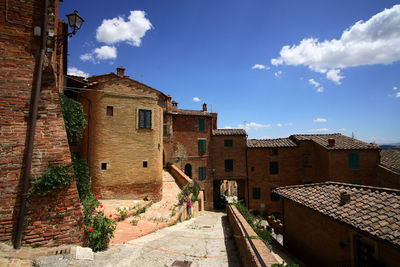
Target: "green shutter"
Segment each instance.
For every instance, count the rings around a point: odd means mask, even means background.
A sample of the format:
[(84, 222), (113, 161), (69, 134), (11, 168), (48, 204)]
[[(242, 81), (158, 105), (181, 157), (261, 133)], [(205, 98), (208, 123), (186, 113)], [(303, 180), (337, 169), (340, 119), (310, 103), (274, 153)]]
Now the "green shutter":
[(206, 151), (206, 140), (204, 139), (199, 139), (198, 142), (198, 152), (200, 152), (205, 153)]
[(348, 157), (349, 161), (349, 168), (352, 169), (360, 169), (360, 158), (358, 153), (349, 153)]
[(204, 132), (206, 130), (205, 127), (205, 119), (198, 119), (198, 127), (199, 131)]
[(228, 140), (224, 140), (224, 146), (227, 147), (232, 147), (233, 145), (233, 140), (227, 139)]
[(152, 120), (151, 122), (152, 113), (151, 112), (153, 111), (149, 110), (139, 109), (139, 128), (146, 128), (151, 129)]
[(203, 180), (206, 179), (206, 167), (199, 167), (199, 180)]
[(252, 188), (253, 198), (255, 200), (259, 200), (260, 198), (260, 194), (261, 196), (260, 192), (260, 188)]

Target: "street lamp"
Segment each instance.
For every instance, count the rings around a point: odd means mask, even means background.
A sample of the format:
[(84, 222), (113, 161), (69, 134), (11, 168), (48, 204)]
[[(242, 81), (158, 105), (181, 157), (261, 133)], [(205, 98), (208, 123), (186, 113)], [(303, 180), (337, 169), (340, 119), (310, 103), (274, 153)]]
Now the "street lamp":
[(80, 29), (82, 24), (84, 21), (84, 20), (78, 13), (78, 11), (74, 10), (74, 12), (70, 14), (66, 15), (68, 19), (69, 26), (72, 28), (72, 32), (67, 34), (69, 36), (67, 37), (71, 37), (73, 35), (75, 35), (76, 31)]

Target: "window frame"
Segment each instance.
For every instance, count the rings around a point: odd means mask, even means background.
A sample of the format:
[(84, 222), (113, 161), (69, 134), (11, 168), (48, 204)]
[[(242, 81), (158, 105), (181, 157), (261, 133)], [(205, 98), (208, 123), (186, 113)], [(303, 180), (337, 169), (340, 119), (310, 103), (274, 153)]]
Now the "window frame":
[[(150, 109), (140, 108), (138, 110), (138, 128), (141, 129), (152, 129), (153, 123), (153, 110)], [(141, 114), (144, 113), (144, 125), (141, 124)], [(146, 113), (150, 113), (150, 116), (148, 117), (146, 117)], [(149, 122), (145, 119), (148, 118), (149, 118), (150, 121)]]

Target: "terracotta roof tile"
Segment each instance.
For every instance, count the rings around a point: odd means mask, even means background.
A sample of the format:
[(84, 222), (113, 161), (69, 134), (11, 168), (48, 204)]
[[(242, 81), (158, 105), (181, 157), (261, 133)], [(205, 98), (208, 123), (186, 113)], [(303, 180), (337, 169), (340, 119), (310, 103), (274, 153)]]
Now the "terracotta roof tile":
[[(368, 143), (349, 137), (343, 135), (339, 133), (333, 134), (301, 134), (291, 135), (289, 138), (296, 142), (307, 140), (312, 141), (320, 145), (329, 150), (333, 150), (356, 149), (380, 149), (378, 145)], [(335, 146), (329, 146), (328, 144), (328, 139), (335, 139)]]
[(381, 150), (380, 153), (381, 161), (381, 165), (397, 173), (400, 173), (400, 151), (396, 150)]
[(176, 114), (181, 115), (198, 116), (202, 116), (211, 117), (213, 113), (206, 112), (198, 110), (191, 110), (179, 109), (176, 111), (172, 111), (168, 113), (173, 115)]
[(297, 145), (291, 139), (287, 138), (278, 138), (276, 139), (248, 139), (247, 142), (247, 146), (250, 148), (269, 148), (288, 147), (296, 147)]
[(223, 136), (228, 135), (226, 136), (233, 135), (247, 135), (246, 131), (243, 129), (216, 129), (212, 131), (212, 135), (217, 136)]
[[(282, 197), (312, 209), (316, 211), (365, 232), (394, 244), (400, 245), (400, 239), (399, 235), (400, 231), (400, 190), (347, 184), (332, 182), (325, 182), (325, 183), (291, 186), (277, 188), (273, 191)], [(340, 198), (341, 192), (346, 192), (350, 194), (350, 200), (344, 204), (340, 204)]]

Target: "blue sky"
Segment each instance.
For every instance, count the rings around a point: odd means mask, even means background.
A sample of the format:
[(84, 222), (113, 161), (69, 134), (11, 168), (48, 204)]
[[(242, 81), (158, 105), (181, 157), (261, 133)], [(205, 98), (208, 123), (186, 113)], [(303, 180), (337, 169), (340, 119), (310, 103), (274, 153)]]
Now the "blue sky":
[(387, 143), (400, 142), (400, 4), (396, 1), (365, 0), (361, 1), (302, 1), (229, 0), (210, 1), (178, 0), (108, 1), (104, 0), (88, 1), (65, 1), (59, 5), (61, 18), (76, 9), (85, 20), (81, 30), (69, 40), (68, 71), (72, 74), (84, 73), (93, 75), (115, 72), (116, 67), (122, 65), (130, 77), (172, 96), (179, 104), (180, 108), (200, 110), (203, 102), (208, 104), (209, 111), (218, 112), (218, 128), (246, 128), (249, 138), (276, 138), (298, 133), (342, 133), (368, 142)]

